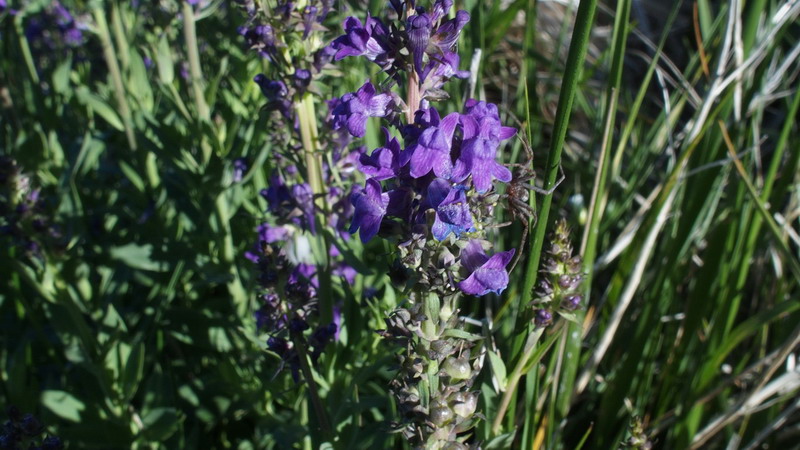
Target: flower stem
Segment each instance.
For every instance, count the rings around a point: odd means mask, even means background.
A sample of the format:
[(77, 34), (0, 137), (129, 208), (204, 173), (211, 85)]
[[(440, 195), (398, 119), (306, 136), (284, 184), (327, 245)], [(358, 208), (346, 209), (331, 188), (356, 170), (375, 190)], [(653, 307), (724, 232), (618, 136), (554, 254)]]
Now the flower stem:
[(108, 66), (114, 88), (116, 99), (122, 118), (129, 146), (133, 150), (137, 150), (137, 143), (133, 129), (133, 125), (131, 113), (127, 101), (125, 87), (123, 83), (120, 68), (116, 57), (116, 53), (105, 16), (105, 12), (100, 8), (96, 8), (93, 12), (98, 28), (98, 32), (102, 42), (104, 58)]
[(308, 362), (307, 353), (303, 339), (299, 334), (292, 332), (292, 339), (298, 356), (300, 367), (308, 387), (310, 399), (322, 432), (326, 440), (332, 436), (332, 429), (325, 409), (322, 403), (312, 371)]
[[(562, 86), (560, 93), (553, 133), (546, 166), (546, 175), (543, 188), (547, 190), (555, 184), (561, 165), (561, 155), (566, 137), (570, 117), (579, 79), (581, 75), (595, 12), (597, 0), (585, 0), (580, 2), (577, 12), (575, 26), (570, 45)], [(552, 193), (544, 196), (535, 228), (531, 228), (529, 240), (529, 256), (526, 267), (522, 292), (517, 302), (527, 301), (536, 282), (539, 265), (552, 201)], [(529, 329), (530, 311), (526, 314), (519, 314), (515, 330)], [(515, 353), (522, 345), (522, 340), (527, 333), (518, 335), (513, 347)], [(523, 304), (518, 303), (514, 309), (519, 311)]]
[(511, 373), (508, 377), (505, 391), (492, 425), (492, 431), (496, 436), (500, 431), (504, 417), (514, 397), (521, 378), (529, 372), (534, 365), (543, 357), (545, 353), (555, 342), (557, 337), (561, 335), (561, 331), (564, 325), (564, 321), (560, 321), (553, 328), (548, 338), (540, 344), (538, 344), (546, 328), (540, 327), (535, 328), (533, 332), (528, 335), (522, 355)]
[(327, 223), (328, 211), (329, 207), (325, 201), (326, 190), (322, 174), (322, 156), (318, 144), (318, 131), (313, 99), (310, 93), (305, 93), (300, 100), (295, 100), (294, 104), (298, 119), (306, 167), (306, 178), (311, 188), (314, 198), (316, 227), (318, 231), (316, 238), (322, 251), (320, 253), (321, 260), (317, 261), (320, 286), (320, 303), (319, 307), (321, 323), (330, 323), (333, 318), (333, 305), (330, 300), (331, 284), (331, 279), (329, 271), (328, 250), (330, 246), (326, 234), (321, 232)]
[(39, 76), (34, 63), (28, 40), (22, 26), (22, 15), (19, 15), (14, 18), (14, 23), (20, 44), (20, 48), (30, 76), (33, 82), (38, 85), (40, 81)]
[(195, 17), (193, 7), (186, 1), (182, 1), (184, 21), (184, 36), (187, 49), (190, 69), (191, 83), (193, 89), (195, 101), (199, 118), (203, 121), (208, 121), (210, 116), (210, 111), (205, 99), (203, 84), (203, 77), (202, 70), (200, 65), (195, 22)]

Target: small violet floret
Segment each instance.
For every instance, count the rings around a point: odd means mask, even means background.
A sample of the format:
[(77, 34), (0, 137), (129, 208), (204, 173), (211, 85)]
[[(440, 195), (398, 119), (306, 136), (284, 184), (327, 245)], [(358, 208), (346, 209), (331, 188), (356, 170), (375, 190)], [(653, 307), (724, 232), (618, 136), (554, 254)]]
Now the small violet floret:
[(432, 170), (437, 177), (444, 178), (449, 178), (453, 168), (451, 157), (451, 149), (454, 133), (459, 120), (459, 113), (452, 113), (447, 116), (437, 125), (425, 129), (419, 137), (416, 143), (406, 149), (407, 156), (403, 159), (410, 160), (410, 173), (412, 177), (417, 178), (425, 176)]
[(392, 97), (388, 94), (382, 93), (377, 95), (375, 87), (370, 82), (366, 82), (357, 92), (345, 94), (332, 113), (334, 117), (334, 123), (340, 126), (345, 126), (350, 134), (356, 137), (363, 137), (366, 133), (366, 122), (368, 117), (384, 117), (389, 114), (392, 102)]
[(376, 149), (369, 155), (362, 153), (359, 159), (359, 170), (363, 173), (377, 180), (383, 180), (395, 177), (399, 171), (400, 145), (397, 139), (392, 137), (388, 129), (384, 127), (385, 141), (384, 146)]
[(462, 151), (456, 162), (453, 172), (453, 181), (461, 182), (471, 175), (476, 189), (479, 193), (484, 193), (491, 188), (493, 177), (506, 183), (511, 180), (512, 174), (506, 167), (496, 161), (496, 153), (501, 141), (512, 137), (516, 132), (515, 128), (501, 126), (496, 105), (470, 100), (467, 104), (467, 113), (461, 116), (460, 120), (463, 127), (463, 136)]
[(479, 240), (470, 240), (466, 247), (461, 251), (461, 264), (471, 274), (457, 285), (466, 294), (481, 296), (492, 292), (499, 295), (508, 285), (509, 277), (506, 268), (514, 256), (515, 250), (500, 252), (488, 257), (483, 250)]
[(435, 220), (431, 230), (435, 239), (442, 241), (452, 232), (458, 237), (465, 232), (474, 231), (473, 222), (465, 192), (466, 188), (462, 186), (452, 187), (451, 183), (438, 177), (428, 187), (428, 199), (436, 210)]
[(375, 61), (377, 59), (387, 51), (381, 42), (388, 33), (387, 29), (379, 20), (372, 17), (367, 17), (366, 23), (362, 25), (361, 21), (354, 17), (348, 17), (344, 22), (345, 35), (336, 39), (331, 45), (337, 51), (334, 59), (337, 61), (349, 56), (364, 56), (371, 61)]
[(360, 228), (360, 239), (365, 243), (379, 232), (381, 222), (386, 213), (387, 208), (389, 204), (389, 194), (383, 193), (380, 183), (374, 179), (367, 179), (365, 188), (352, 194), (352, 202), (355, 209), (353, 215), (352, 223), (349, 232), (353, 233)]

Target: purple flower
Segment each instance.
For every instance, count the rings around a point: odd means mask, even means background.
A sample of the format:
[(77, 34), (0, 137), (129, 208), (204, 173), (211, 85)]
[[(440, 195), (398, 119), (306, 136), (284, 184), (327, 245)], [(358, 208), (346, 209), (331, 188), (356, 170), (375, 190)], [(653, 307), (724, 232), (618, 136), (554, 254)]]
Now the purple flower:
[(254, 251), (245, 251), (245, 257), (252, 262), (257, 264), (259, 261), (259, 254), (262, 243), (266, 243), (269, 244), (280, 241), (284, 241), (288, 238), (290, 233), (289, 229), (283, 226), (274, 226), (268, 223), (263, 223), (257, 227), (258, 241), (254, 246)]
[(348, 17), (345, 21), (343, 25), (346, 34), (338, 38), (331, 44), (333, 48), (337, 50), (335, 57), (336, 62), (348, 56), (364, 56), (373, 62), (388, 51), (381, 42), (389, 32), (384, 25), (377, 19), (368, 16), (364, 25), (356, 17)]
[(460, 186), (452, 187), (450, 182), (437, 177), (428, 187), (428, 200), (437, 212), (432, 229), (432, 233), (435, 239), (442, 242), (452, 231), (458, 237), (461, 233), (474, 230), (473, 222), (465, 192), (465, 188)]
[(267, 189), (262, 190), (260, 194), (267, 200), (269, 211), (275, 213), (288, 205), (291, 201), (291, 197), (289, 189), (280, 175), (276, 174), (271, 177), (269, 185)]
[(431, 21), (434, 22), (438, 21), (441, 18), (446, 16), (451, 8), (453, 4), (453, 0), (436, 0), (432, 8), (431, 13)]
[(277, 80), (271, 80), (263, 74), (259, 74), (254, 77), (254, 81), (259, 87), (262, 93), (267, 98), (267, 109), (279, 111), (283, 116), (287, 118), (291, 117), (291, 102), (288, 97), (288, 89), (284, 82)]
[(356, 137), (363, 137), (366, 133), (366, 122), (368, 117), (384, 117), (389, 114), (392, 101), (392, 97), (388, 94), (377, 94), (375, 88), (370, 82), (366, 82), (356, 93), (348, 93), (343, 96), (340, 103), (336, 107), (333, 112), (334, 118), (334, 123), (339, 126), (345, 125), (349, 133)]
[(410, 173), (412, 177), (417, 178), (425, 176), (432, 170), (438, 178), (449, 178), (453, 167), (450, 154), (452, 141), (456, 126), (459, 120), (459, 113), (452, 113), (447, 116), (436, 126), (429, 127), (423, 131), (416, 143), (409, 147), (406, 151), (409, 156), (405, 156), (410, 162)]
[(448, 51), (444, 53), (442, 57), (433, 59), (425, 68), (421, 76), (423, 80), (427, 79), (428, 74), (433, 70), (433, 74), (432, 78), (428, 84), (435, 88), (439, 88), (449, 79), (454, 77), (461, 78), (467, 78), (469, 75), (469, 71), (462, 71), (458, 69), (460, 61), (460, 59), (457, 53)]
[(471, 240), (461, 252), (461, 265), (470, 272), (469, 276), (458, 284), (459, 288), (466, 294), (481, 296), (492, 292), (499, 294), (507, 287), (509, 280), (508, 274), (505, 269), (514, 256), (515, 250), (500, 252), (488, 257), (483, 250), (479, 240)]
[(427, 14), (419, 14), (408, 17), (406, 28), (408, 36), (408, 46), (413, 56), (415, 69), (419, 75), (422, 70), (423, 56), (428, 46), (432, 30), (432, 22), (430, 18)]
[(360, 235), (361, 241), (365, 243), (375, 236), (379, 230), (381, 222), (386, 212), (389, 202), (389, 194), (383, 193), (380, 183), (376, 180), (372, 179), (368, 179), (364, 189), (352, 194), (352, 202), (355, 208), (350, 233), (355, 233), (356, 230), (360, 228)]
[(304, 69), (296, 69), (294, 74), (292, 78), (293, 85), (296, 90), (300, 93), (304, 93), (310, 84), (311, 80), (311, 74), (308, 70)]
[(308, 6), (304, 9), (303, 16), (303, 22), (304, 26), (303, 39), (307, 39), (309, 34), (312, 29), (318, 13), (318, 9), (314, 6)]
[(374, 150), (370, 156), (363, 152), (359, 159), (359, 170), (363, 173), (377, 180), (382, 180), (395, 177), (399, 169), (400, 147), (398, 140), (390, 135), (389, 130), (384, 127), (385, 141), (384, 146)]
[(510, 138), (517, 131), (513, 128), (501, 126), (496, 106), (485, 102), (476, 102), (471, 100), (467, 102), (467, 114), (461, 115), (461, 123), (463, 127), (463, 141), (460, 155), (457, 160), (453, 172), (453, 180), (459, 182), (472, 175), (473, 183), (477, 191), (481, 193), (488, 191), (491, 187), (493, 177), (506, 183), (511, 180), (512, 174), (506, 167), (496, 161), (496, 153), (501, 141)]
[(470, 19), (470, 15), (465, 10), (460, 10), (456, 13), (456, 17), (441, 24), (430, 40), (432, 44), (439, 48), (439, 50), (443, 52), (452, 49), (456, 43), (463, 28)]
[(234, 160), (233, 166), (234, 168), (233, 176), (233, 180), (236, 184), (241, 181), (245, 172), (247, 171), (247, 160), (244, 158), (238, 158)]
[(291, 195), (295, 204), (299, 207), (303, 214), (303, 220), (294, 220), (300, 226), (305, 226), (312, 234), (316, 233), (314, 213), (314, 204), (313, 191), (308, 183), (302, 183), (291, 186)]

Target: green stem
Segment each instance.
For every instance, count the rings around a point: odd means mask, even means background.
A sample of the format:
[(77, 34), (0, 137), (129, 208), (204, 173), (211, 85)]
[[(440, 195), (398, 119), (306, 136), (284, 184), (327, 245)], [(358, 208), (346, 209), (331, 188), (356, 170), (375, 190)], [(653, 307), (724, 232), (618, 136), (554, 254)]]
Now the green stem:
[[(541, 350), (540, 346), (536, 345), (544, 332), (544, 328), (540, 327), (535, 329), (528, 337), (526, 343), (523, 353), (509, 376), (505, 391), (495, 416), (492, 426), (493, 435), (497, 435), (500, 431), (504, 417), (515, 395), (520, 379), (529, 371), (533, 357), (537, 350)], [(544, 353), (539, 351), (539, 358)]]
[(235, 261), (235, 247), (229, 221), (230, 213), (228, 207), (228, 199), (224, 190), (217, 197), (215, 203), (215, 213), (219, 227), (219, 232), (222, 233), (219, 247), (221, 250), (221, 260), (224, 265), (228, 267), (231, 278), (227, 285), (229, 293), (235, 304), (240, 315), (246, 314), (247, 310), (247, 301), (248, 297), (241, 281)]
[(188, 55), (190, 69), (191, 83), (199, 118), (203, 121), (208, 121), (210, 117), (210, 111), (205, 99), (203, 84), (203, 76), (199, 58), (199, 52), (197, 42), (195, 19), (193, 7), (187, 1), (182, 0), (184, 21), (184, 34)]
[(299, 363), (309, 391), (309, 396), (323, 435), (328, 440), (332, 435), (332, 429), (325, 409), (319, 395), (316, 383), (314, 379), (312, 370), (308, 362), (307, 352), (303, 340), (302, 336), (296, 333), (292, 333), (292, 340), (298, 355)]
[[(575, 25), (568, 55), (562, 87), (560, 92), (558, 105), (551, 143), (548, 156), (544, 186), (545, 190), (551, 189), (558, 177), (561, 164), (561, 154), (565, 141), (574, 99), (576, 94), (578, 81), (582, 72), (597, 0), (582, 0), (578, 8)], [(552, 193), (544, 196), (535, 228), (531, 228), (531, 235), (529, 239), (529, 256), (526, 267), (523, 288), (517, 302), (528, 301), (537, 277), (537, 269), (539, 264), (552, 201)], [(528, 313), (518, 315), (516, 329), (520, 330), (528, 328), (530, 318)], [(528, 333), (522, 333), (517, 336), (514, 348), (514, 354), (521, 347), (524, 336)], [(518, 303), (514, 309), (518, 310), (523, 305)]]
[(119, 49), (118, 55), (122, 64), (122, 68), (127, 71), (130, 65), (130, 52), (120, 10), (119, 3), (116, 1), (113, 2), (112, 19), (112, 26), (114, 31), (114, 35)]
[(20, 44), (20, 48), (30, 76), (33, 82), (38, 85), (40, 80), (32, 55), (28, 41), (22, 26), (22, 16), (15, 16), (14, 23), (15, 29), (17, 33)]
[(95, 8), (93, 12), (97, 25), (103, 48), (104, 58), (108, 66), (114, 88), (116, 100), (121, 114), (129, 146), (133, 150), (137, 149), (137, 143), (134, 132), (131, 112), (126, 99), (126, 92), (118, 62), (116, 57), (116, 53), (105, 16), (105, 12), (100, 8)]
[(328, 248), (331, 246), (326, 234), (322, 232), (327, 222), (329, 206), (325, 200), (326, 190), (322, 174), (322, 155), (319, 148), (318, 133), (313, 97), (310, 93), (305, 93), (301, 99), (295, 101), (294, 105), (300, 127), (300, 132), (304, 150), (304, 157), (306, 168), (306, 179), (311, 187), (314, 199), (317, 234), (320, 261), (317, 261), (320, 286), (319, 298), (320, 302), (319, 307), (321, 324), (333, 321), (333, 305), (331, 299), (331, 279), (329, 267)]

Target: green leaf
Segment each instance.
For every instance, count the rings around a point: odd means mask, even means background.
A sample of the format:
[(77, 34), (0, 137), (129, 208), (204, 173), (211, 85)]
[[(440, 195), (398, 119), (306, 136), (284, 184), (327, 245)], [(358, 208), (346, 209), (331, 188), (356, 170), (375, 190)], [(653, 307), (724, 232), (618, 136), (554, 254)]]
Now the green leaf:
[(148, 77), (147, 70), (143, 60), (139, 53), (132, 49), (130, 61), (130, 71), (128, 80), (129, 90), (137, 100), (142, 109), (148, 111), (152, 111), (153, 107), (153, 94)]
[(495, 437), (488, 442), (484, 448), (487, 450), (494, 449), (505, 449), (512, 448), (513, 441), (516, 435), (516, 430), (508, 433), (502, 434)]
[(158, 442), (166, 440), (179, 429), (181, 418), (176, 409), (163, 407), (161, 408), (156, 408), (148, 412), (143, 418), (143, 423), (144, 427), (141, 434), (146, 440)]
[(496, 381), (500, 391), (505, 391), (507, 384), (507, 371), (504, 363), (502, 359), (497, 353), (491, 350), (488, 350), (488, 353), (491, 365), (491, 368), (494, 380)]
[(142, 246), (133, 243), (119, 247), (115, 247), (110, 250), (111, 257), (123, 262), (133, 268), (143, 270), (158, 271), (162, 271), (166, 270), (161, 263), (153, 261), (150, 257), (152, 253), (152, 245), (146, 245)]
[(483, 337), (479, 335), (473, 334), (460, 329), (447, 329), (443, 334), (444, 336), (457, 338), (464, 339), (471, 341), (477, 341), (483, 339)]
[(81, 413), (85, 408), (84, 403), (68, 392), (56, 390), (44, 390), (41, 396), (41, 403), (55, 414), (63, 419), (74, 422), (80, 422), (81, 418)]
[(125, 175), (131, 182), (140, 192), (144, 192), (145, 186), (143, 179), (131, 165), (124, 161), (119, 161), (119, 166), (122, 171)]
[(121, 385), (122, 389), (123, 399), (126, 403), (132, 399), (136, 392), (143, 378), (143, 373), (145, 357), (145, 348), (144, 343), (140, 342), (134, 346), (125, 363), (125, 367), (122, 376)]
[(168, 41), (166, 35), (162, 35), (158, 43), (156, 61), (158, 68), (159, 77), (162, 83), (167, 85), (172, 84), (174, 77), (174, 65)]
[(53, 72), (52, 78), (53, 86), (53, 90), (57, 93), (63, 95), (69, 94), (69, 78), (71, 73), (72, 63), (71, 57), (67, 59), (59, 64)]
[(82, 86), (75, 91), (80, 102), (99, 115), (113, 127), (119, 131), (124, 131), (124, 126), (122, 121), (114, 109), (100, 97), (90, 92), (86, 86)]

